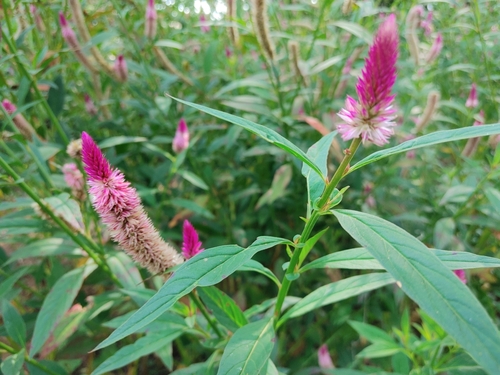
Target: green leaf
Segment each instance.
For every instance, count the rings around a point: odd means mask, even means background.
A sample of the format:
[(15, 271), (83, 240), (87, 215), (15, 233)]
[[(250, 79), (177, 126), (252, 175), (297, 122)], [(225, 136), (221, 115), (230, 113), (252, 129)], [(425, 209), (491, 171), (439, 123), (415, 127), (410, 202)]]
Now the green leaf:
[(118, 145), (134, 143), (140, 143), (148, 141), (148, 139), (144, 137), (124, 136), (117, 136), (115, 137), (110, 137), (99, 143), (99, 147), (102, 149), (113, 147)]
[(309, 71), (309, 75), (314, 75), (319, 73), (343, 60), (345, 58), (341, 55), (337, 55), (329, 58), (319, 63), (310, 69), (312, 70)]
[(237, 270), (240, 271), (251, 271), (259, 273), (269, 278), (270, 279), (280, 288), (281, 284), (277, 277), (272, 273), (272, 271), (265, 267), (259, 262), (252, 259), (250, 259)]
[(388, 334), (383, 330), (379, 328), (365, 323), (354, 321), (349, 321), (349, 324), (359, 335), (364, 337), (371, 342), (374, 343), (382, 342), (383, 343), (395, 343), (394, 339)]
[(379, 358), (391, 356), (400, 352), (404, 349), (397, 344), (389, 342), (377, 342), (363, 349), (357, 356), (363, 358)]
[(4, 375), (19, 375), (21, 370), (24, 363), (25, 349), (4, 359), (0, 365), (0, 369)]
[(299, 259), (299, 265), (301, 265), (309, 253), (317, 242), (326, 232), (330, 228), (325, 228), (325, 229), (319, 232), (315, 235), (307, 240), (300, 254)]
[(112, 254), (107, 260), (108, 264), (113, 272), (121, 282), (125, 289), (141, 289), (145, 288), (145, 286), (139, 271), (134, 262), (128, 255), (121, 251)]
[(155, 42), (155, 46), (172, 48), (180, 50), (184, 50), (184, 46), (182, 44), (177, 42), (173, 40), (166, 39), (162, 39)]
[(235, 303), (234, 301), (216, 287), (210, 286), (211, 287), (199, 288), (198, 292), (203, 301), (210, 310), (211, 310), (217, 321), (231, 331), (234, 332), (241, 327), (248, 323), (248, 322), (241, 310)]
[(254, 209), (257, 210), (261, 207), (266, 204), (271, 205), (275, 201), (280, 198), (285, 196), (287, 187), (291, 180), (293, 172), (292, 168), (290, 164), (285, 164), (280, 166), (275, 173), (271, 186), (259, 199)]
[(207, 184), (199, 177), (193, 173), (189, 171), (181, 170), (180, 169), (177, 173), (181, 176), (186, 180), (195, 186), (200, 188), (204, 190), (209, 190), (209, 188)]
[(378, 151), (364, 158), (349, 169), (348, 174), (364, 166), (387, 157), (393, 155), (411, 150), (429, 146), (442, 143), (483, 136), (487, 136), (495, 134), (500, 134), (500, 123), (496, 124), (479, 126), (473, 126), (450, 130), (439, 131), (422, 136), (402, 143), (394, 147)]
[(330, 22), (329, 25), (335, 26), (341, 28), (355, 36), (359, 38), (364, 40), (368, 44), (372, 44), (373, 37), (370, 32), (358, 24), (353, 22), (345, 21), (340, 21)]
[(324, 178), (320, 170), (306, 155), (303, 151), (294, 144), (273, 130), (267, 127), (239, 117), (201, 105), (189, 102), (173, 97), (172, 98), (184, 104), (221, 119), (242, 127), (251, 132), (259, 136), (268, 142), (275, 145), (290, 154), (296, 157), (311, 167), (314, 171), (318, 173), (321, 178)]
[(266, 367), (269, 358), (274, 345), (274, 335), (273, 322), (272, 318), (267, 318), (248, 324), (236, 331), (229, 341), (225, 349), (221, 359), (217, 375), (236, 375), (259, 374), (262, 369)]
[[(301, 273), (311, 269), (324, 268), (355, 269), (361, 269), (378, 270), (384, 268), (366, 248), (355, 248), (341, 251), (324, 256), (313, 261), (301, 268)], [(500, 267), (500, 259), (475, 254), (462, 251), (452, 251), (432, 249), (427, 249), (433, 253), (451, 270), (464, 269), (487, 268), (496, 268)]]
[(162, 348), (170, 343), (182, 334), (182, 331), (178, 330), (176, 331), (165, 331), (147, 335), (139, 339), (135, 343), (126, 346), (117, 351), (117, 352), (107, 359), (93, 371), (91, 375), (99, 375), (122, 367), (142, 357), (150, 354)]
[(393, 224), (377, 217), (359, 212), (347, 210), (333, 210), (341, 225), (356, 241), (365, 246), (393, 277), (401, 283), (401, 288), (411, 298), (452, 337), (481, 365), (492, 375), (500, 373), (500, 359), (497, 348), (500, 348), (500, 333), (486, 312), (468, 288), (430, 251), (418, 240), (400, 228)]
[(302, 167), (302, 175), (307, 179), (308, 199), (310, 208), (312, 208), (312, 204), (321, 196), (326, 186), (325, 179), (320, 176), (327, 176), (327, 164), (330, 147), (337, 132), (335, 131), (324, 136), (307, 150), (307, 155), (319, 169), (321, 173), (320, 175), (312, 173), (312, 169), (308, 165), (304, 163)]
[(47, 102), (50, 107), (57, 117), (62, 111), (64, 106), (65, 96), (65, 89), (63, 79), (61, 75), (58, 75), (54, 81), (55, 86), (51, 86), (48, 93)]
[(5, 264), (9, 264), (18, 260), (36, 257), (44, 257), (64, 254), (75, 255), (84, 255), (83, 251), (70, 241), (60, 238), (48, 238), (46, 239), (38, 240), (16, 250), (10, 257)]
[(31, 270), (31, 267), (25, 267), (19, 269), (0, 284), (0, 299), (4, 297), (7, 293), (11, 291), (17, 281)]
[(46, 297), (36, 320), (30, 351), (30, 358), (39, 352), (45, 342), (56, 325), (62, 318), (71, 305), (82, 285), (84, 278), (93, 271), (97, 267), (94, 265), (90, 265), (72, 270), (61, 277), (54, 285)]
[(259, 238), (251, 245), (245, 249), (235, 245), (226, 245), (205, 250), (181, 265), (155, 295), (122, 325), (105, 340), (98, 345), (95, 350), (106, 347), (138, 330), (153, 321), (170, 308), (179, 299), (197, 287), (211, 286), (218, 283), (239, 269), (247, 260), (252, 258), (256, 253), (283, 243), (290, 243), (286, 239), (264, 236)]
[(26, 326), (24, 320), (15, 307), (12, 306), (9, 302), (4, 300), (2, 304), (2, 313), (4, 325), (8, 335), (12, 340), (20, 346), (24, 347), (26, 343)]
[(395, 282), (394, 278), (389, 273), (373, 273), (351, 277), (340, 281), (325, 285), (317, 289), (299, 301), (286, 312), (277, 323), (278, 328), (289, 319), (303, 315), (320, 307), (352, 297), (381, 287)]
[(72, 228), (76, 230), (83, 231), (84, 227), (83, 220), (79, 205), (75, 200), (74, 201), (68, 193), (62, 193), (62, 194), (44, 199), (45, 203), (51, 207), (55, 214), (64, 220)]

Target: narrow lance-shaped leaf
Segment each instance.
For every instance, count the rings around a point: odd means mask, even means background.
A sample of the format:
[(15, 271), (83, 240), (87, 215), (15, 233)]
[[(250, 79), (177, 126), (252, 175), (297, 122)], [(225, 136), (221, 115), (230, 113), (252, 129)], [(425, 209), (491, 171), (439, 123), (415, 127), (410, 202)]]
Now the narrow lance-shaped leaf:
[(380, 218), (364, 213), (348, 210), (333, 210), (334, 214), (338, 219), (342, 227), (357, 241), (368, 249), (373, 255), (395, 279), (399, 281), (404, 292), (411, 298), (473, 357), (488, 372), (492, 375), (500, 373), (500, 356), (498, 356), (500, 345), (500, 333), (484, 309), (468, 288), (430, 251), (418, 240), (397, 226)]
[(261, 370), (266, 366), (272, 350), (274, 346), (274, 337), (273, 320), (270, 318), (266, 318), (246, 325), (236, 331), (229, 341), (222, 356), (217, 375), (235, 375), (260, 374)]
[(394, 147), (377, 151), (358, 162), (349, 169), (348, 173), (351, 173), (356, 170), (369, 164), (387, 157), (393, 155), (424, 147), (442, 143), (496, 134), (500, 134), (500, 122), (499, 124), (466, 127), (458, 129), (438, 131), (404, 142)]
[(182, 100), (174, 97), (172, 98), (184, 104), (216, 117), (242, 127), (251, 132), (259, 136), (268, 142), (275, 145), (290, 154), (296, 157), (308, 165), (322, 178), (325, 179), (320, 170), (308, 156), (299, 148), (294, 144), (273, 130), (269, 128), (240, 117), (236, 116), (201, 105)]
[(105, 340), (98, 345), (95, 350), (103, 348), (135, 332), (156, 319), (171, 307), (180, 298), (199, 286), (210, 286), (218, 283), (239, 269), (244, 263), (258, 252), (283, 243), (290, 243), (287, 239), (263, 236), (258, 238), (252, 245), (245, 249), (235, 245), (227, 245), (205, 250), (182, 264), (167, 282), (161, 287), (159, 291), (122, 325)]
[(201, 288), (197, 290), (206, 306), (211, 310), (218, 322), (233, 332), (248, 323), (246, 318), (241, 310), (231, 298), (217, 288), (212, 286), (211, 287)]

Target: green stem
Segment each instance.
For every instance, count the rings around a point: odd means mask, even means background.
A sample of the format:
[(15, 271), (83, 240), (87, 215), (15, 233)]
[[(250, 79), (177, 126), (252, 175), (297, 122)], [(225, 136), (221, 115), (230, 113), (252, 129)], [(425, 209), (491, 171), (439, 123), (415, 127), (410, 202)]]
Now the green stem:
[[(47, 374), (52, 375), (57, 375), (60, 373), (57, 373), (44, 366), (44, 365), (40, 363), (36, 360), (32, 358), (31, 359), (27, 353), (26, 353), (24, 358), (26, 362), (27, 362), (38, 368), (43, 371)], [(2, 342), (0, 342), (0, 349), (2, 349), (8, 352), (8, 353), (15, 354), (19, 352), (13, 348), (6, 344)]]
[(19, 187), (38, 204), (42, 211), (46, 213), (61, 229), (67, 233), (70, 238), (84, 250), (85, 250), (98, 266), (102, 268), (115, 283), (117, 286), (122, 287), (121, 283), (113, 273), (107, 264), (105, 260), (101, 259), (97, 253), (88, 245), (89, 239), (85, 238), (81, 233), (76, 234), (63, 220), (56, 215), (54, 213), (33, 190), (8, 164), (1, 156), (0, 158), (0, 165), (14, 180)]
[[(315, 209), (307, 221), (302, 233), (300, 236), (300, 244), (303, 245), (307, 241), (319, 218), (324, 210), (328, 209), (327, 204), (330, 198), (331, 194), (342, 178), (350, 162), (361, 142), (361, 138), (355, 138), (346, 152), (345, 153), (344, 158), (336, 171), (332, 179), (327, 185), (317, 205), (318, 209)], [(275, 318), (275, 325), (278, 322), (283, 304), (289, 290), (294, 274), (299, 270), (297, 269), (303, 246), (298, 246), (294, 251), (291, 259), (283, 279), (281, 287), (278, 293), (274, 314)]]
[(223, 338), (223, 336), (218, 327), (216, 322), (209, 314), (206, 308), (199, 297), (197, 292), (198, 291), (194, 290), (193, 291), (190, 295), (191, 298), (197, 307), (200, 311), (219, 338)]
[[(9, 35), (2, 31), (3, 37), (9, 47), (10, 51), (13, 55), (19, 70), (29, 81), (34, 90), (37, 97), (40, 101), (46, 112), (51, 121), (54, 125), (65, 145), (69, 145), (69, 139), (61, 125), (48, 103), (39, 89), (36, 79), (29, 73), (24, 65), (20, 59), (16, 48)], [(6, 13), (6, 20), (10, 19)]]

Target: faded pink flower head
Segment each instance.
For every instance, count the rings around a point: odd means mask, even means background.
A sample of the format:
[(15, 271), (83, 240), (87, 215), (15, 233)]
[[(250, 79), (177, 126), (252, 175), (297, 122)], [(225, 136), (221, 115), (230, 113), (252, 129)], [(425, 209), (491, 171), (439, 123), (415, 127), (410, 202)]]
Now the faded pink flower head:
[(111, 237), (137, 262), (154, 274), (160, 273), (171, 267), (182, 263), (182, 257), (167, 243), (162, 239), (144, 210), (137, 192), (126, 180), (122, 172), (112, 168), (100, 149), (87, 132), (82, 132), (82, 156), (85, 171), (88, 175), (89, 193), (92, 199), (92, 205), (110, 231)]
[(462, 283), (467, 284), (467, 279), (465, 271), (462, 269), (458, 269), (460, 270), (455, 270), (453, 271), (455, 275), (459, 278)]
[(128, 70), (126, 62), (123, 55), (118, 55), (115, 61), (114, 67), (114, 71), (117, 79), (121, 82), (126, 82), (128, 78)]
[(439, 55), (443, 47), (443, 41), (442, 34), (440, 33), (439, 32), (431, 47), (426, 57), (426, 61), (428, 64), (434, 61)]
[(85, 102), (85, 106), (87, 113), (93, 116), (97, 115), (98, 111), (92, 100), (88, 94), (85, 94), (84, 98)]
[(225, 50), (225, 54), (226, 58), (230, 58), (232, 56), (232, 52), (230, 48), (228, 47), (226, 47)]
[(17, 109), (17, 108), (13, 103), (6, 99), (5, 98), (2, 102), (2, 105), (8, 114), (13, 114)]
[(428, 37), (429, 36), (431, 35), (433, 29), (432, 25), (433, 13), (432, 11), (429, 11), (427, 15), (426, 19), (421, 21), (420, 25), (424, 30), (424, 35)]
[(145, 36), (149, 39), (154, 39), (156, 35), (157, 29), (157, 12), (156, 12), (154, 0), (148, 0), (148, 3), (146, 8), (145, 23)]
[(178, 126), (174, 137), (172, 146), (175, 153), (179, 153), (181, 152), (189, 146), (189, 138), (190, 140), (188, 128), (186, 122), (183, 118), (181, 118), (178, 124)]
[(474, 108), (478, 106), (477, 87), (475, 83), (472, 83), (471, 88), (467, 101), (466, 100), (465, 106), (468, 108)]
[(380, 27), (369, 50), (365, 64), (356, 86), (359, 102), (347, 95), (345, 106), (337, 115), (346, 122), (338, 125), (337, 130), (344, 140), (348, 140), (361, 137), (364, 144), (369, 141), (379, 146), (387, 144), (390, 136), (394, 134), (395, 118), (393, 104), (395, 96), (390, 94), (396, 79), (396, 64), (398, 53), (398, 35), (395, 15), (391, 14), (385, 20)]
[(184, 220), (183, 227), (183, 235), (182, 254), (186, 260), (191, 258), (203, 251), (202, 244), (200, 240), (197, 232), (193, 226), (188, 220)]
[(82, 174), (75, 163), (67, 163), (62, 166), (62, 170), (66, 184), (71, 188), (77, 190), (83, 190), (84, 184), (84, 180)]
[(326, 344), (323, 344), (318, 350), (318, 361), (320, 368), (325, 369), (334, 369), (335, 367), (329, 353), (328, 348)]
[(201, 30), (204, 33), (206, 33), (210, 32), (210, 26), (209, 26), (205, 16), (203, 13), (200, 15), (199, 22)]
[(74, 32), (70, 26), (67, 20), (62, 12), (59, 12), (59, 20), (61, 27), (62, 35), (70, 47), (75, 48), (79, 47), (79, 45), (78, 41)]

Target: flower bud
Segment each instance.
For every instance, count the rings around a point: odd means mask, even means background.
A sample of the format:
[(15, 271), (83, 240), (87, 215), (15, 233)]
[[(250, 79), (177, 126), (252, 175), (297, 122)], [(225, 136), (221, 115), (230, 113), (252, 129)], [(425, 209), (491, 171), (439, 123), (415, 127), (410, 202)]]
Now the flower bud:
[(202, 247), (202, 243), (199, 239), (198, 233), (191, 223), (187, 220), (185, 220), (183, 226), (183, 236), (182, 253), (185, 259), (187, 260), (193, 257), (204, 250)]
[(318, 350), (318, 361), (320, 368), (325, 369), (334, 369), (335, 367), (329, 353), (328, 348), (326, 344), (323, 344)]
[(179, 153), (181, 152), (189, 146), (189, 133), (187, 125), (184, 119), (180, 118), (182, 119), (179, 122), (178, 127), (176, 131), (172, 146), (175, 153)]
[(433, 62), (439, 55), (443, 47), (443, 39), (441, 33), (438, 33), (438, 34), (428, 53), (426, 57), (426, 62), (429, 64)]
[(121, 82), (126, 82), (128, 78), (128, 70), (126, 62), (123, 55), (118, 55), (115, 61), (114, 68), (114, 72), (117, 79)]
[(476, 84), (474, 83), (472, 83), (471, 88), (468, 99), (467, 100), (465, 104), (466, 107), (469, 108), (474, 108), (478, 106), (477, 89)]
[(157, 13), (155, 7), (154, 0), (148, 0), (147, 9), (146, 7), (145, 24), (145, 36), (149, 39), (154, 39), (156, 35), (157, 29)]

